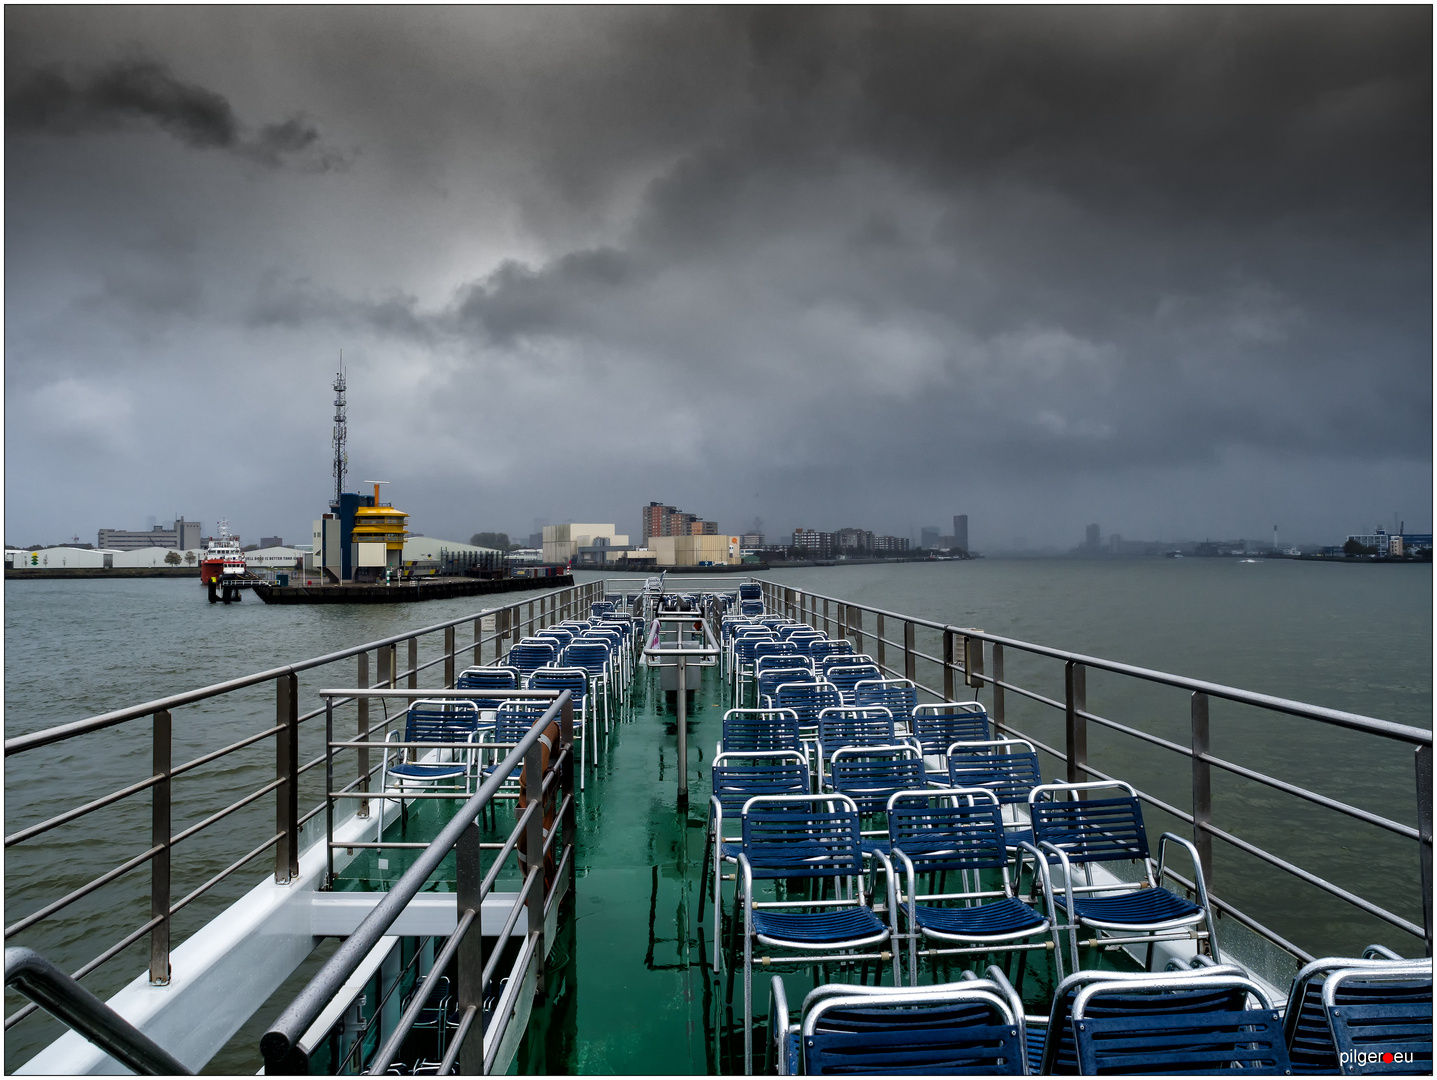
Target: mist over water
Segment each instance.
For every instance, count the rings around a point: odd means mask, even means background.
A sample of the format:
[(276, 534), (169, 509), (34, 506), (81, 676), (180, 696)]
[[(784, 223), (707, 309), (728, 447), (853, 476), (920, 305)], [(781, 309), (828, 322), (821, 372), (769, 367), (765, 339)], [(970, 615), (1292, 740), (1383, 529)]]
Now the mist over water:
[[(901, 613), (1430, 729), (1432, 715), (1432, 567), (1220, 559), (986, 560), (804, 568), (759, 574), (775, 583)], [(5, 735), (10, 737), (459, 617), (518, 597), (467, 598), (414, 605), (267, 607), (251, 597), (236, 605), (210, 605), (192, 579), (9, 580), (5, 588)], [(1214, 769), (1214, 824), (1421, 923), (1415, 845)], [(1414, 825), (1417, 814), (1411, 749), (1293, 718), (1212, 701), (1212, 754)], [(150, 724), (142, 721), (6, 761), (6, 833), (150, 774)], [(1414, 939), (1215, 841), (1214, 892), (1313, 952), (1350, 952), (1376, 940), (1413, 955)], [(149, 802), (143, 796), (58, 830), (48, 846), (22, 844), (5, 854), (7, 923), (145, 848), (149, 833)], [(75, 906), (73, 920), (19, 937), (71, 970), (146, 918), (149, 876), (141, 869)], [(1190, 743), (1188, 694), (1091, 670), (1087, 677), (1088, 711), (1181, 745)], [(1189, 759), (1090, 723), (1089, 762), (1179, 809), (1191, 810)], [(269, 740), (176, 782), (174, 831), (273, 778), (274, 749)], [(274, 807), (268, 798), (176, 848), (175, 899), (271, 835)], [(267, 687), (218, 703), (175, 710), (176, 763), (273, 724), (273, 691)], [(1056, 701), (1063, 698), (1063, 665), (1007, 649), (1004, 679)], [(1063, 746), (1063, 713), (1009, 692), (1007, 722), (1053, 747)], [(7, 1038), (6, 1068), (12, 1069), (58, 1033), (52, 1021), (27, 1021)], [(142, 971), (142, 943), (86, 980), (104, 997)], [(316, 707), (319, 687), (352, 685), (354, 660), (301, 676), (301, 711)], [(268, 872), (262, 857), (218, 888), (216, 901), (238, 896)], [(175, 941), (194, 931), (215, 909), (197, 903), (176, 917)], [(319, 754), (323, 719), (303, 727), (301, 761)], [(1187, 824), (1151, 808), (1150, 830), (1191, 834)], [(902, 628), (889, 618), (887, 663), (901, 667)], [(938, 635), (918, 628), (914, 644), (923, 653), (942, 655)], [(918, 681), (941, 686), (934, 665), (918, 663)], [(303, 831), (304, 845), (323, 838), (322, 815)], [(864, 650), (875, 651), (872, 613), (863, 616)], [(670, 575), (670, 589), (698, 588), (700, 580)], [(957, 691), (993, 706), (991, 689)], [(420, 649), (421, 663), (437, 655), (437, 635)], [(1061, 764), (1044, 754), (1044, 775), (1061, 776)], [(419, 683), (437, 686), (441, 669), (430, 668)], [(1371, 886), (1376, 865), (1384, 866), (1382, 889)], [(20, 1001), (7, 994), (7, 1015)]]

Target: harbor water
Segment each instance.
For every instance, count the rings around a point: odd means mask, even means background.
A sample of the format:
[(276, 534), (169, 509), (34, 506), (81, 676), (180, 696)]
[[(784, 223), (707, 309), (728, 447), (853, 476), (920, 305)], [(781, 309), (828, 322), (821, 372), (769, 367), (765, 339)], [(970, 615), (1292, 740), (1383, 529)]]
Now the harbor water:
[[(1281, 560), (1246, 563), (1232, 559), (987, 560), (805, 568), (759, 574), (780, 584), (892, 611), (1427, 728), (1432, 718), (1432, 585), (1430, 565), (1324, 565)], [(192, 580), (7, 581), (5, 596), (5, 734), (13, 736), (465, 615), (512, 598), (474, 598), (388, 606), (273, 608), (249, 598), (236, 605), (210, 605)], [(1412, 824), (1416, 806), (1411, 751), (1304, 721), (1213, 703), (1213, 753)], [(1421, 922), (1414, 850), (1329, 812), (1292, 806), (1287, 796), (1214, 779), (1215, 822)], [(24, 769), (6, 768), (6, 833), (80, 800), (147, 775), (150, 751), (147, 724), (131, 725), (23, 758)], [(1378, 939), (1410, 951), (1413, 941), (1271, 871), (1260, 875), (1218, 843), (1215, 855), (1216, 893), (1314, 950), (1352, 949)], [(7, 923), (115, 862), (106, 848), (149, 829), (144, 799), (58, 836), (55, 844), (6, 851)], [(1187, 739), (1187, 695), (1091, 671), (1088, 678), (1088, 710), (1183, 744)], [(1174, 754), (1093, 728), (1089, 760), (1177, 806), (1185, 806), (1188, 763)], [(187, 738), (198, 748), (236, 739), (273, 721), (273, 701), (239, 695), (222, 708), (193, 707), (175, 713), (176, 760), (185, 760)], [(106, 945), (137, 922), (108, 897), (85, 908), (88, 924), (25, 939), (69, 969), (95, 954), (87, 935)], [(186, 842), (195, 880), (202, 880), (250, 847), (216, 827)], [(193, 777), (243, 794), (273, 771), (273, 750)], [(1061, 699), (1062, 665), (1026, 660), (1009, 651), (1006, 678)], [(1062, 714), (1009, 697), (1009, 722), (1061, 747)], [(141, 945), (86, 980), (102, 996), (137, 975), (144, 962)], [(27, 1023), (7, 1041), (6, 1068), (14, 1069), (55, 1031), (51, 1024)], [(220, 894), (235, 896), (265, 873), (263, 860), (234, 875)], [(243, 837), (268, 835), (262, 805), (253, 824), (236, 814)], [(304, 688), (352, 684), (353, 662), (342, 669)], [(177, 938), (194, 929), (201, 904), (176, 919)], [(1373, 889), (1370, 875), (1386, 865), (1400, 880)], [(1152, 823), (1186, 834), (1188, 829), (1154, 812)], [(130, 901), (143, 901), (143, 875), (133, 875)], [(918, 633), (918, 648), (937, 653), (933, 637)], [(1304, 837), (1292, 837), (1294, 820), (1311, 824)], [(1044, 774), (1057, 776), (1061, 768), (1045, 757)], [(244, 1057), (212, 1061), (221, 1072)], [(7, 1015), (20, 1003), (7, 994)]]

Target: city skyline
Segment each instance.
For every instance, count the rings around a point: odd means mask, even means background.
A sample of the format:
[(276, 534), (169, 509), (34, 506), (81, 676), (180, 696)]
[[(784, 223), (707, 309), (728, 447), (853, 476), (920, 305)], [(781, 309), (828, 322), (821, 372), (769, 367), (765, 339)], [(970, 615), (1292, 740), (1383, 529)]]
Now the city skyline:
[(332, 495), (332, 383), (341, 358), (347, 374), (349, 486), (381, 476), (420, 532), (458, 538), (505, 526), (527, 536), (536, 520), (625, 521), (656, 493), (737, 535), (761, 517), (771, 533), (853, 526), (903, 537), (967, 512), (977, 550), (1023, 535), (1035, 546), (1069, 546), (1093, 520), (1126, 537), (1284, 536), (1317, 544), (1400, 514), (1416, 529), (1432, 527), (1430, 7), (1166, 8), (13, 7), (6, 18), (6, 527), (9, 542), (56, 540), (183, 514), (252, 534), (303, 535)]

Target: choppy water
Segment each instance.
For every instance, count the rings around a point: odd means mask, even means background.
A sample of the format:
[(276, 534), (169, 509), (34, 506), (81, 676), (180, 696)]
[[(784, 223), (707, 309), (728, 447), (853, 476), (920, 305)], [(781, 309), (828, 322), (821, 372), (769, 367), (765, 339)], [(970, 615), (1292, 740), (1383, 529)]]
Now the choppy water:
[[(1049, 560), (847, 566), (769, 572), (775, 581), (897, 611), (1428, 728), (1432, 717), (1432, 583), (1430, 566), (1132, 559), (1088, 562)], [(6, 582), (5, 592), (5, 732), (8, 737), (467, 614), (482, 606), (476, 598), (389, 607), (266, 607), (251, 598), (236, 606), (209, 605), (194, 581), (170, 579)], [(1219, 775), (1214, 782), (1214, 822), (1421, 922), (1415, 847), (1271, 791)], [(1412, 824), (1416, 803), (1411, 751), (1296, 720), (1213, 703), (1213, 752)], [(149, 722), (143, 721), (6, 762), (6, 832), (149, 774)], [(148, 845), (149, 801), (142, 797), (58, 830), (43, 848), (23, 844), (6, 853), (6, 924)], [(1377, 939), (1409, 951), (1413, 940), (1273, 872), (1261, 873), (1218, 843), (1214, 891), (1316, 951), (1355, 947)], [(75, 905), (69, 918), (15, 937), (73, 968), (148, 916), (148, 876), (142, 869)], [(1188, 741), (1188, 700), (1183, 693), (1089, 673), (1089, 710), (1180, 743)], [(176, 781), (174, 829), (184, 828), (273, 776), (273, 744), (267, 741)], [(175, 899), (269, 836), (274, 820), (271, 800), (265, 799), (176, 849)], [(1182, 808), (1189, 807), (1189, 763), (1175, 754), (1093, 728), (1089, 760)], [(273, 723), (272, 690), (175, 712), (176, 763)], [(1006, 676), (1052, 698), (1062, 697), (1061, 666), (1022, 659), (1009, 651)], [(1009, 697), (1009, 720), (1061, 746), (1062, 714)], [(7, 1070), (53, 1035), (53, 1023), (30, 1020), (7, 1037)], [(102, 995), (142, 970), (143, 942), (87, 980)], [(301, 709), (313, 708), (318, 687), (353, 683), (354, 660), (301, 677)], [(262, 858), (217, 888), (216, 903), (241, 893), (266, 871)], [(199, 902), (176, 917), (177, 940), (214, 913)], [(318, 754), (323, 729), (306, 725), (301, 760)], [(421, 647), (421, 662), (438, 654), (438, 637)], [(919, 632), (918, 648), (937, 654), (936, 641)], [(1383, 867), (1383, 887), (1370, 885), (1377, 866)], [(438, 684), (437, 668), (420, 685)]]

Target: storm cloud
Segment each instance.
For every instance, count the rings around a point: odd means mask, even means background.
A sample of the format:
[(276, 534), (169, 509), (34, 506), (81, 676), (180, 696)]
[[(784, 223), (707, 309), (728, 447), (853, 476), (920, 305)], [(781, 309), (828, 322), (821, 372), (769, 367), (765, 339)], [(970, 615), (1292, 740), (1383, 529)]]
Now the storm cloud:
[[(1283, 535), (1329, 543), (1400, 510), (1411, 528), (1431, 525), (1431, 10), (1423, 8), (424, 9), (108, 10), (83, 24), (59, 11), (17, 8), (7, 20), (7, 540), (25, 541), (137, 524), (147, 515), (229, 516), (246, 533), (303, 534), (328, 495), (328, 383), (342, 350), (350, 375), (352, 476), (383, 474), (420, 531), (461, 538), (482, 527), (526, 534), (537, 520), (611, 520), (636, 531), (638, 505), (656, 498), (719, 520), (722, 529), (860, 526), (903, 535), (966, 511), (977, 547), (1076, 542), (1089, 520), (1134, 538)], [(243, 459), (217, 486), (175, 435), (196, 449), (220, 439)], [(78, 424), (53, 414), (70, 395), (116, 402)], [(266, 127), (236, 117), (294, 116)]]

